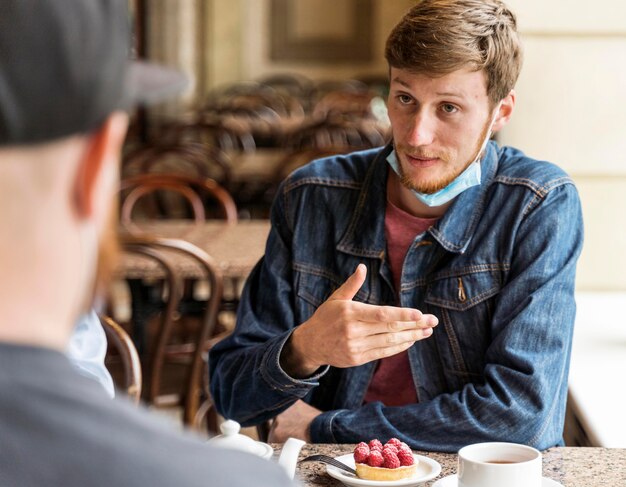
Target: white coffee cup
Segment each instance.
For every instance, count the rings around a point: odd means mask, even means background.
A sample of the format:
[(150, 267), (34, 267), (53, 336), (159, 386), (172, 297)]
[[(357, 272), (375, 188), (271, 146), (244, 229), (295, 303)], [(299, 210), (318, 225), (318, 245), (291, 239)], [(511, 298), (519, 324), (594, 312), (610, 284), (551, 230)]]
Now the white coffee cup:
[(458, 487), (542, 487), (542, 457), (539, 451), (531, 447), (519, 444), (502, 442), (490, 442), (469, 445), (459, 450), (458, 455)]

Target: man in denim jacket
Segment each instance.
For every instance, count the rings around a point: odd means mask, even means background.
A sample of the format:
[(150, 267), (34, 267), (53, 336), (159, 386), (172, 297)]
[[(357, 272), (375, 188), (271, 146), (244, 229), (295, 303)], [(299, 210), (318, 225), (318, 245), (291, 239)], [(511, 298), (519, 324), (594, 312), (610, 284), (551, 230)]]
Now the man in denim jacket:
[(515, 104), (514, 85), (520, 72), (522, 55), (513, 14), (498, 0), (423, 0), (411, 9), (390, 35), (385, 52), (390, 68), (389, 112), (394, 143), (386, 147), (316, 161), (294, 172), (281, 186), (272, 211), (272, 227), (264, 257), (255, 268), (243, 292), (235, 333), (215, 347), (210, 356), (211, 390), (219, 412), (248, 426), (275, 418), (271, 439), (279, 442), (292, 435), (316, 442), (347, 443), (396, 437), (418, 450), (455, 451), (466, 444), (484, 441), (513, 441), (544, 449), (562, 442), (570, 351), (575, 311), (574, 294), (575, 267), (582, 245), (582, 220), (578, 194), (570, 178), (559, 168), (486, 140), (509, 121)]

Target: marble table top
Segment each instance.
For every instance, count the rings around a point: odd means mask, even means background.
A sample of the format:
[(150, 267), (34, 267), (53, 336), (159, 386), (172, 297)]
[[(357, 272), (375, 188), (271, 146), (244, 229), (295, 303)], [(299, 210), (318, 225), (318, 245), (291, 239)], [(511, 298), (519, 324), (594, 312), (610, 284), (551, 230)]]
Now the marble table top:
[[(626, 486), (626, 449), (558, 447), (546, 450), (543, 454), (543, 475), (560, 483), (565, 487), (616, 487)], [(341, 487), (342, 483), (326, 474), (325, 465), (317, 462), (300, 463), (295, 477), (305, 487), (319, 486), (324, 487)], [(351, 453), (355, 445), (329, 444), (304, 445), (300, 455), (300, 459), (313, 454), (326, 454), (334, 457)], [(417, 453), (426, 456), (440, 463), (442, 468), (441, 474), (438, 478), (424, 484), (425, 487), (430, 487), (440, 478), (456, 473), (456, 466), (457, 458), (456, 454), (416, 452)], [(281, 450), (279, 445), (274, 445), (277, 453)]]

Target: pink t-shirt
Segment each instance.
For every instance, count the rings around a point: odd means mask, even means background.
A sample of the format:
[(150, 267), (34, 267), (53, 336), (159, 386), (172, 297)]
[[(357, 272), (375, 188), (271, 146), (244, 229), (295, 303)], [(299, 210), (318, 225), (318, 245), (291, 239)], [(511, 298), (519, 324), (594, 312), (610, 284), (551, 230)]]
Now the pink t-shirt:
[[(417, 402), (417, 396), (409, 364), (408, 351), (379, 360), (378, 364), (364, 398), (364, 404), (376, 401), (380, 401), (387, 406), (399, 406)], [(437, 218), (428, 219), (416, 217), (397, 207), (388, 201), (386, 206), (385, 225), (388, 258), (395, 288), (398, 294), (400, 286), (402, 267), (406, 254), (415, 237), (428, 229), (436, 222)]]

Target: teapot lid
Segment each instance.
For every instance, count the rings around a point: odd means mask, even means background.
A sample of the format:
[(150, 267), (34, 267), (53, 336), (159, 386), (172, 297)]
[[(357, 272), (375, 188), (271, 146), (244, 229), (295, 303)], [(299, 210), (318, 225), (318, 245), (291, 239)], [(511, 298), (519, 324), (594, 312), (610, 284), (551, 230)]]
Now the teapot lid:
[[(209, 440), (209, 443), (214, 446), (242, 451), (260, 456), (267, 457), (268, 450), (265, 444), (257, 441), (245, 435), (239, 433), (240, 429), (240, 424), (233, 420), (225, 420), (220, 426), (221, 434)], [(271, 456), (272, 452), (271, 447), (269, 456)]]

